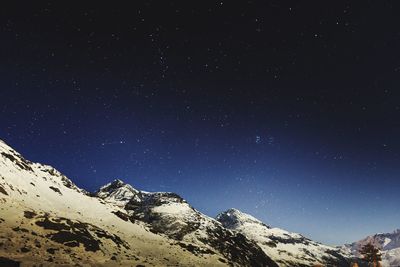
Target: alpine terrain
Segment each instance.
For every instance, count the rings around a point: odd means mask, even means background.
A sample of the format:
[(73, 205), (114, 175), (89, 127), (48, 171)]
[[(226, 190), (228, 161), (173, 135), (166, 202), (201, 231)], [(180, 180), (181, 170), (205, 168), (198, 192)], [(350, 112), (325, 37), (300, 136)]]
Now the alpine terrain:
[(277, 228), (273, 228), (267, 225), (250, 215), (243, 213), (236, 209), (230, 209), (217, 216), (217, 220), (221, 222), (223, 226), (227, 228), (243, 234), (251, 240), (255, 241), (263, 250), (270, 257), (281, 266), (312, 266), (316, 265), (339, 266), (350, 266), (349, 258), (351, 253), (344, 253), (341, 249), (328, 246), (315, 242), (299, 234), (290, 232)]
[[(92, 193), (79, 188), (68, 178), (52, 167), (28, 161), (17, 152), (0, 140), (0, 262), (12, 266), (32, 266), (41, 264), (45, 266), (233, 266), (312, 266), (316, 265), (333, 266), (349, 266), (351, 261), (350, 248), (340, 249), (323, 245), (297, 234), (277, 228), (272, 228), (253, 217), (234, 209), (230, 209), (218, 215), (216, 219), (207, 216), (196, 210), (177, 194), (168, 192), (147, 192), (138, 190), (120, 180), (115, 180)], [(383, 237), (383, 247), (394, 248), (394, 242), (399, 243), (398, 233), (390, 237), (390, 243)]]
[(381, 263), (382, 267), (391, 266), (400, 266), (400, 228), (391, 233), (380, 233), (368, 236), (365, 238), (351, 244), (347, 244), (342, 247), (355, 256), (360, 256), (359, 253), (360, 248), (369, 243), (373, 244), (375, 247), (380, 249), (382, 254), (382, 261)]

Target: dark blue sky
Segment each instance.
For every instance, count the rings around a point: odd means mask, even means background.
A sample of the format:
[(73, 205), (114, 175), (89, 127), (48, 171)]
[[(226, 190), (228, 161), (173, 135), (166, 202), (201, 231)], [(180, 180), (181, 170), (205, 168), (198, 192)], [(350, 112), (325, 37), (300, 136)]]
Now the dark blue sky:
[(179, 193), (196, 208), (211, 216), (230, 207), (236, 207), (257, 217), (271, 225), (302, 233), (319, 241), (335, 244), (357, 240), (367, 234), (390, 231), (400, 227), (399, 166), (400, 65), (398, 4), (394, 1), (364, 1), (358, 5), (353, 1), (338, 1), (329, 5), (315, 1), (305, 3), (270, 1), (249, 1), (236, 5), (223, 1), (207, 1), (200, 5), (171, 1), (135, 1), (135, 6), (64, 6), (51, 2), (33, 6), (5, 6), (0, 12), (1, 29), (0, 102), (0, 137), (31, 160), (53, 165), (80, 186), (91, 191), (115, 178), (119, 178), (139, 189), (150, 191), (173, 191)]

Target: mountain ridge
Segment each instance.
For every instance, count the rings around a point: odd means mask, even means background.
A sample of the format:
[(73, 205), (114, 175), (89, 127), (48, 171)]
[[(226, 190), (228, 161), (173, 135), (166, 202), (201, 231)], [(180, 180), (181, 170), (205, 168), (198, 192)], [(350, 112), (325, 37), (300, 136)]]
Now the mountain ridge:
[(353, 256), (344, 250), (323, 245), (313, 241), (299, 234), (270, 226), (250, 215), (233, 208), (221, 213), (214, 219), (193, 208), (185, 199), (173, 192), (149, 192), (139, 190), (119, 179), (113, 180), (92, 193), (79, 188), (68, 178), (51, 166), (30, 162), (1, 140), (0, 145), (0, 208), (5, 216), (0, 216), (0, 229), (4, 232), (0, 237), (0, 256), (26, 264), (38, 264), (38, 260), (50, 265), (72, 265), (125, 266), (129, 264), (163, 266), (168, 265), (201, 266), (311, 266), (321, 264), (328, 266), (348, 266)]
[(188, 266), (277, 266), (256, 244), (242, 235), (223, 228), (219, 223), (195, 210), (179, 196), (173, 193), (164, 193), (160, 192), (150, 193), (138, 190), (119, 181), (115, 181), (99, 189), (97, 193), (91, 194), (79, 188), (70, 180), (55, 169), (46, 165), (31, 162), (25, 159), (17, 152), (1, 141), (0, 146), (0, 208), (2, 212), (0, 218), (0, 257), (19, 262), (27, 266), (42, 264), (46, 266), (60, 265), (101, 266), (147, 266), (183, 265)]

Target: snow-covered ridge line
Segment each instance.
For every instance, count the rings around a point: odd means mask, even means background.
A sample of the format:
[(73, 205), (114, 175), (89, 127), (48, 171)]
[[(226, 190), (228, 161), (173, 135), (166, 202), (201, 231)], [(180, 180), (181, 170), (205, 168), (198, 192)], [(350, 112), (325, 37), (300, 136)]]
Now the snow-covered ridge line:
[[(100, 234), (91, 241), (97, 243), (96, 248), (109, 258), (84, 254), (79, 256), (87, 258), (88, 262), (97, 263), (98, 259), (110, 260), (111, 250), (119, 256), (121, 251), (116, 251), (114, 246), (120, 244), (136, 244), (146, 242), (150, 244), (149, 248), (141, 248), (140, 252), (151, 257), (153, 265), (165, 265), (174, 262), (197, 262), (197, 266), (210, 264), (215, 265), (225, 265), (232, 261), (237, 266), (278, 266), (310, 266), (320, 264), (327, 266), (349, 266), (349, 261), (353, 261), (358, 254), (358, 250), (363, 244), (371, 242), (382, 250), (382, 266), (400, 266), (400, 228), (390, 233), (380, 233), (369, 236), (359, 241), (337, 248), (324, 245), (298, 234), (268, 225), (250, 215), (233, 208), (221, 213), (214, 219), (198, 211), (179, 195), (171, 192), (148, 192), (137, 189), (121, 180), (117, 179), (103, 186), (92, 195), (78, 187), (69, 179), (53, 167), (29, 161), (0, 139), (0, 204), (2, 211), (0, 215), (0, 231), (15, 239), (14, 244), (29, 242), (17, 233), (23, 228), (22, 234), (27, 235), (27, 228), (34, 226), (31, 230), (35, 232), (44, 230), (35, 228), (37, 224), (61, 222), (81, 227), (85, 227)], [(10, 245), (8, 249), (0, 249), (0, 256), (12, 256), (18, 258), (22, 255), (18, 248), (14, 248)], [(35, 255), (47, 254), (38, 248), (30, 248)], [(74, 258), (65, 259), (65, 264), (79, 263)], [(43, 235), (43, 244), (55, 244)], [(110, 244), (101, 238), (106, 236), (115, 240)], [(60, 261), (70, 252), (57, 255)], [(170, 262), (158, 259), (159, 255), (164, 255)], [(186, 256), (177, 259), (176, 253)], [(62, 250), (66, 246), (62, 244), (57, 249)], [(32, 241), (40, 237), (30, 236)], [(116, 261), (132, 260), (120, 258)], [(55, 233), (46, 231), (47, 236)], [(25, 252), (24, 257), (29, 256), (29, 252)], [(9, 245), (9, 241), (0, 242)], [(19, 220), (21, 225), (15, 225)]]
[(250, 215), (242, 212), (236, 209), (230, 209), (219, 214), (216, 218), (221, 222), (224, 227), (240, 233), (257, 243), (263, 250), (270, 257), (281, 266), (312, 266), (316, 265), (349, 266), (351, 259), (351, 255), (343, 250), (323, 245), (313, 241), (299, 234), (289, 232), (279, 228), (273, 228), (267, 225)]
[[(166, 192), (158, 192), (150, 193), (138, 190), (120, 180), (109, 183), (93, 194), (87, 194), (54, 168), (25, 160), (21, 155), (1, 141), (0, 146), (0, 216), (0, 244), (7, 244), (0, 248), (0, 257), (10, 258), (31, 266), (44, 261), (50, 264), (71, 266), (84, 262), (90, 265), (109, 266), (143, 265), (160, 266), (172, 265), (197, 266), (277, 266), (255, 243), (246, 238), (223, 227), (220, 223), (196, 210), (177, 194)], [(2, 240), (5, 235), (14, 242)]]
[[(221, 226), (234, 232), (242, 234), (260, 246), (265, 253), (281, 266), (310, 266), (316, 264), (332, 264), (338, 266), (348, 266), (351, 255), (340, 249), (320, 244), (309, 239), (299, 234), (290, 232), (277, 228), (273, 228), (254, 217), (237, 209), (233, 208), (221, 213), (214, 219), (204, 215), (192, 208), (183, 198), (173, 193), (163, 193), (159, 192), (151, 193), (144, 193), (126, 184), (120, 180), (117, 180), (104, 186), (96, 193), (102, 196), (104, 200), (114, 203), (125, 208), (129, 216), (133, 216), (137, 219), (144, 220), (148, 217), (156, 218), (157, 225), (163, 224), (161, 232), (165, 233), (173, 238), (183, 238), (188, 237), (193, 238), (197, 235), (195, 228), (202, 229), (217, 229)], [(171, 222), (172, 219), (179, 224), (179, 228), (166, 226)], [(120, 198), (114, 196), (124, 196), (130, 194), (131, 200)], [(187, 232), (181, 232), (185, 228), (192, 229)], [(189, 232), (193, 231), (194, 236)], [(199, 224), (194, 228), (192, 226)]]
[(33, 173), (37, 173), (38, 172), (50, 175), (50, 179), (55, 179), (66, 187), (82, 193), (86, 195), (90, 195), (86, 190), (82, 189), (77, 186), (69, 179), (55, 168), (49, 165), (38, 163), (32, 162), (24, 158), (20, 153), (16, 151), (5, 143), (4, 141), (0, 139), (0, 154), (2, 157), (0, 160), (4, 161), (9, 160), (15, 164), (19, 169)]
[[(335, 248), (318, 243), (297, 233), (292, 233), (282, 229), (270, 226), (250, 215), (233, 208), (221, 213), (214, 219), (193, 208), (187, 201), (177, 194), (170, 192), (148, 192), (139, 190), (121, 180), (117, 179), (101, 187), (95, 192), (90, 194), (79, 188), (68, 178), (51, 166), (31, 162), (22, 157), (19, 153), (0, 140), (0, 203), (4, 209), (8, 208), (10, 221), (0, 216), (0, 230), (14, 229), (29, 227), (32, 223), (16, 217), (15, 212), (31, 216), (42, 226), (45, 222), (52, 224), (60, 221), (64, 224), (87, 226), (90, 230), (100, 234), (93, 237), (98, 250), (111, 259), (111, 251), (117, 255), (130, 254), (129, 249), (124, 253), (114, 250), (118, 244), (125, 244), (128, 248), (131, 244), (144, 243), (151, 244), (149, 248), (141, 248), (140, 252), (144, 255), (151, 255), (153, 265), (167, 265), (178, 260), (187, 263), (196, 262), (195, 266), (216, 265), (227, 265), (232, 262), (234, 266), (281, 266), (294, 267), (319, 265), (328, 266), (348, 266), (353, 259), (350, 248)], [(387, 259), (399, 258), (400, 250), (395, 237), (383, 234), (379, 241), (385, 249), (393, 248), (385, 254)], [(101, 239), (106, 236), (115, 240), (110, 244)], [(96, 263), (96, 259), (86, 253), (89, 262)], [(68, 258), (64, 264), (77, 263), (75, 259)], [(2, 220), (12, 225), (2, 229)], [(13, 225), (21, 219), (19, 228)], [(400, 230), (395, 230), (392, 235), (400, 234)], [(50, 238), (54, 232), (45, 232)], [(35, 253), (44, 253), (36, 248)], [(181, 258), (175, 255), (186, 255)], [(129, 260), (133, 259), (127, 258), (118, 260)], [(169, 262), (163, 261), (166, 257)], [(10, 232), (10, 236), (16, 233)], [(65, 247), (62, 243), (60, 248)], [(20, 256), (17, 252), (16, 257)]]

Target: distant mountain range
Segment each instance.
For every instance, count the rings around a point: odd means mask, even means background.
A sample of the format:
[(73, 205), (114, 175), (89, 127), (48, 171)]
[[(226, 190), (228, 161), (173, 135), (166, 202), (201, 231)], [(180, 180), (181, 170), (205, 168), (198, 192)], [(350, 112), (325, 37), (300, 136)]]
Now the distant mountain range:
[(359, 256), (358, 252), (360, 248), (366, 244), (371, 243), (376, 247), (380, 249), (382, 253), (382, 266), (400, 266), (400, 228), (391, 233), (380, 233), (373, 235), (368, 236), (360, 241), (355, 242), (351, 244), (347, 244), (342, 247), (347, 253), (351, 253), (352, 255)]
[(28, 161), (13, 149), (0, 140), (0, 266), (32, 266), (42, 264), (46, 266), (272, 266), (349, 266), (355, 259), (359, 246), (370, 241), (381, 247), (384, 252), (385, 266), (396, 266), (400, 261), (400, 236), (399, 231), (389, 234), (379, 234), (349, 245), (335, 248), (315, 242), (299, 234), (272, 227), (234, 208), (221, 213), (214, 219), (198, 211), (177, 194), (168, 192), (147, 192), (138, 190), (120, 180), (115, 180), (92, 193), (79, 188), (68, 178), (52, 167)]

